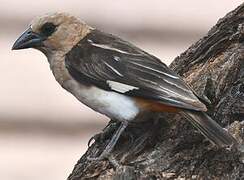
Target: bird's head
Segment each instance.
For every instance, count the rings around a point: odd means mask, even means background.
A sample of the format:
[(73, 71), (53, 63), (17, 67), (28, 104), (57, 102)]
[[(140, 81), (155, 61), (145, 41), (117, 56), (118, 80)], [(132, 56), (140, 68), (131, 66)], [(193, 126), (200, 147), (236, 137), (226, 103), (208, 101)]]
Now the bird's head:
[(49, 55), (56, 52), (61, 52), (66, 53), (84, 37), (89, 33), (92, 28), (87, 25), (77, 18), (68, 14), (64, 13), (56, 13), (52, 14), (47, 14), (43, 16), (35, 18), (31, 23), (28, 29), (17, 39), (12, 48), (14, 50), (30, 48), (34, 48), (39, 50), (48, 56)]

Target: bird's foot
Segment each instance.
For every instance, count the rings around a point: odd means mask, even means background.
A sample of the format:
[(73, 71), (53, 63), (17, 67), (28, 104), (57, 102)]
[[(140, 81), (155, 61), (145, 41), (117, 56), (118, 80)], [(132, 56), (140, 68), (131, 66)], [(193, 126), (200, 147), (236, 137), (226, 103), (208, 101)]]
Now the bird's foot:
[(110, 163), (111, 162), (110, 160), (112, 156), (111, 153), (118, 140), (120, 136), (127, 126), (129, 124), (126, 122), (121, 122), (121, 123), (117, 131), (115, 132), (110, 141), (107, 145), (102, 153), (97, 157), (87, 157), (88, 160), (93, 161), (99, 161), (105, 159), (109, 159)]
[(111, 136), (112, 133), (116, 130), (117, 126), (117, 122), (113, 122), (109, 124), (103, 129), (104, 130), (100, 133), (96, 134), (89, 139), (88, 143), (88, 147), (90, 147), (93, 141), (94, 142), (98, 142), (99, 144), (103, 142), (107, 139), (107, 137)]

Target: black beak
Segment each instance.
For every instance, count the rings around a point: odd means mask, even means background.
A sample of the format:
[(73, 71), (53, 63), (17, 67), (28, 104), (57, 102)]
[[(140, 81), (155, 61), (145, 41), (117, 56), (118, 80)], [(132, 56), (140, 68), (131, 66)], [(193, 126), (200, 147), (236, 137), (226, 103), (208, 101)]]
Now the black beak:
[(12, 50), (24, 49), (28, 48), (32, 48), (39, 47), (43, 45), (43, 43), (42, 43), (44, 39), (40, 34), (33, 32), (31, 28), (28, 28), (15, 42), (12, 48)]

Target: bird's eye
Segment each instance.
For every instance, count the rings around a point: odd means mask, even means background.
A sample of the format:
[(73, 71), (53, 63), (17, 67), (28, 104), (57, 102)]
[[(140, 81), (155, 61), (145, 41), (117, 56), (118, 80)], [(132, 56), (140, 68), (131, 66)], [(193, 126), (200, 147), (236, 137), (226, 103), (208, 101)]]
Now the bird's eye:
[(40, 32), (46, 36), (46, 37), (50, 36), (54, 31), (55, 33), (56, 27), (57, 26), (52, 23), (46, 23), (41, 27)]

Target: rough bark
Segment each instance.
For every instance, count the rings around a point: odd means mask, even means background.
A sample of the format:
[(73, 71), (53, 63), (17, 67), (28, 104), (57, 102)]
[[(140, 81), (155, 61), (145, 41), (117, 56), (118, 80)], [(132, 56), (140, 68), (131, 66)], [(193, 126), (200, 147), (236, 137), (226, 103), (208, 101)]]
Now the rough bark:
[[(110, 136), (109, 134), (102, 143), (98, 141), (93, 144), (76, 164), (72, 173), (67, 180), (94, 179), (175, 179), (179, 178), (194, 179), (244, 179), (243, 146), (240, 145), (238, 149), (218, 149), (206, 140), (189, 122), (179, 115), (171, 114), (162, 114), (144, 123), (134, 124), (127, 128), (125, 134), (120, 139), (113, 152), (113, 157), (120, 163), (115, 166), (110, 163), (106, 160), (98, 162), (91, 162), (87, 160), (87, 156), (99, 154), (109, 140)], [(174, 60), (170, 67), (186, 79), (185, 80), (198, 94), (206, 103), (209, 109), (208, 114), (220, 124), (224, 127), (228, 128), (229, 132), (242, 144), (244, 133), (244, 124), (242, 121), (244, 118), (244, 4), (243, 4), (218, 21), (216, 25), (209, 31), (207, 35), (194, 44), (187, 50)]]

